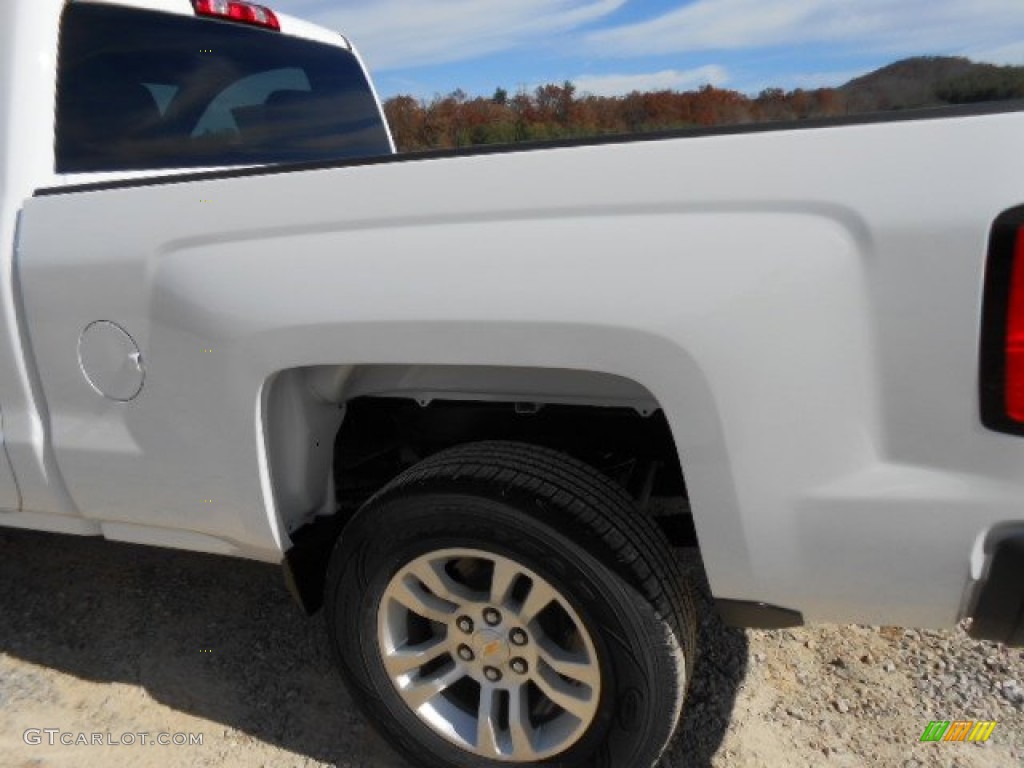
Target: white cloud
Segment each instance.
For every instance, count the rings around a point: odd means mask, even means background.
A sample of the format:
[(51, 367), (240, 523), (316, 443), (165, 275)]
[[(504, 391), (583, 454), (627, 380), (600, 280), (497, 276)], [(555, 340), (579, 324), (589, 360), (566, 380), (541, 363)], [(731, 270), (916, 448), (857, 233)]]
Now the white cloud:
[(635, 74), (584, 75), (571, 79), (580, 93), (587, 93), (599, 96), (616, 96), (636, 91), (683, 90), (693, 89), (707, 84), (719, 86), (728, 80), (728, 74), (724, 68), (713, 65), (684, 71), (671, 69), (651, 73)]
[(1008, 45), (1024, 37), (1024, 3), (1019, 0), (698, 0), (648, 21), (592, 32), (587, 37), (589, 52), (611, 55), (632, 56), (817, 43), (855, 45), (860, 51), (935, 53), (962, 51), (967, 45), (989, 47)]
[(623, 5), (627, 0), (347, 0), (335, 0), (328, 5), (322, 0), (290, 0), (289, 9), (315, 22), (338, 30), (353, 39), (373, 71), (379, 71), (470, 59), (512, 48), (530, 40), (572, 30), (605, 17)]

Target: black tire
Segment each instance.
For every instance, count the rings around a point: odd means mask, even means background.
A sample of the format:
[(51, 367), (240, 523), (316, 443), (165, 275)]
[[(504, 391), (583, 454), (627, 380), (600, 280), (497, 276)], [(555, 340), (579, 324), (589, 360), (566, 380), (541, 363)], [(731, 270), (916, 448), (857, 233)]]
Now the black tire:
[(439, 736), (401, 698), (384, 669), (377, 634), (377, 611), (387, 583), (402, 567), (424, 553), (456, 547), (485, 550), (512, 559), (542, 576), (572, 603), (594, 641), (600, 663), (601, 691), (597, 714), (583, 737), (564, 751), (538, 763), (556, 768), (603, 765), (612, 768), (646, 768), (656, 764), (677, 728), (695, 654), (697, 618), (688, 583), (663, 534), (618, 485), (588, 465), (549, 449), (507, 442), (481, 442), (444, 451), (407, 470), (368, 501), (346, 528), (333, 551), (327, 577), (326, 616), (330, 641), (343, 677), (372, 724), (413, 763), (428, 768), (468, 768), (509, 765), (462, 750)]

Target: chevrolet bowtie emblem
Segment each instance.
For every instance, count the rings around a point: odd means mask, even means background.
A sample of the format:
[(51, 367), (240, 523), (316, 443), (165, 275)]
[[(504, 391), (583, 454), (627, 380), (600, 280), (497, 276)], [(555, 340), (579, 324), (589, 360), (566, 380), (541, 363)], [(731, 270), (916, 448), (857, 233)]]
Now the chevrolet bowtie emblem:
[(495, 640), (484, 646), (483, 654), (486, 657), (492, 656), (501, 650), (502, 644), (500, 640)]

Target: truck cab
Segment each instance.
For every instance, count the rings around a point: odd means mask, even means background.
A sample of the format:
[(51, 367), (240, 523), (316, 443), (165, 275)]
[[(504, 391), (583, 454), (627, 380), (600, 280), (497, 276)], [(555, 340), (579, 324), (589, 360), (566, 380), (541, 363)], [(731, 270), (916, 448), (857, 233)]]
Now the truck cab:
[[(22, 513), (30, 519), (39, 513), (71, 511), (71, 500), (62, 495), (44, 438), (47, 417), (25, 361), (25, 330), (16, 312), (13, 244), (21, 205), (39, 189), (240, 167), (258, 168), (280, 163), (306, 163), (392, 154), (394, 145), (376, 93), (357, 50), (342, 34), (252, 3), (215, 0), (14, 0), (0, 6), (0, 36), (5, 62), (0, 74), (0, 253), (5, 330), (0, 343), (0, 509)], [(65, 519), (58, 528), (80, 527)], [(16, 484), (11, 463), (18, 467)]]

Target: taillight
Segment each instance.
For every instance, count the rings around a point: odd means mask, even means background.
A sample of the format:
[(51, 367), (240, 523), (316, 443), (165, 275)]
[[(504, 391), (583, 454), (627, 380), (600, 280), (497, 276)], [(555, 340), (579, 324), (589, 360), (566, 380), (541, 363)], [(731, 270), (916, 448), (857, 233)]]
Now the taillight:
[(988, 428), (1024, 436), (1024, 208), (1018, 208), (1001, 215), (993, 227), (987, 264), (981, 349), (981, 402), (982, 420)]
[(1010, 290), (1008, 304), (1005, 347), (1006, 367), (1006, 411), (1010, 418), (1024, 425), (1024, 227), (1017, 230), (1010, 281)]
[(253, 25), (280, 31), (280, 25), (276, 16), (269, 8), (252, 3), (235, 0), (193, 0), (193, 5), (197, 15), (211, 17)]

